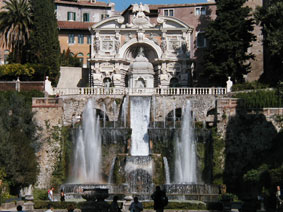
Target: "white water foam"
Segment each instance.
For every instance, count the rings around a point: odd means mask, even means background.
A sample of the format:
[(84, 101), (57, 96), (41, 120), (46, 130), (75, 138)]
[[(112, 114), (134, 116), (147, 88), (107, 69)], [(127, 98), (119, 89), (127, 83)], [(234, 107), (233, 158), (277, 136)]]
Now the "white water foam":
[(149, 143), (148, 128), (150, 120), (150, 102), (151, 98), (149, 97), (130, 97), (130, 106), (131, 104), (130, 113), (131, 127), (132, 131), (131, 140), (131, 155), (134, 156), (148, 156), (149, 154)]
[(100, 168), (101, 156), (101, 135), (99, 123), (99, 118), (96, 114), (96, 112), (93, 105), (93, 101), (90, 99), (87, 104), (83, 112), (83, 122), (81, 127), (79, 128), (76, 140), (74, 155), (74, 163), (72, 171), (72, 182), (77, 183), (101, 183), (101, 172)]
[(187, 103), (183, 113), (182, 125), (180, 138), (176, 138), (175, 159), (175, 177), (174, 179), (175, 183), (197, 183), (196, 156), (196, 145), (194, 133), (194, 129), (192, 124), (191, 105), (190, 101), (187, 101)]

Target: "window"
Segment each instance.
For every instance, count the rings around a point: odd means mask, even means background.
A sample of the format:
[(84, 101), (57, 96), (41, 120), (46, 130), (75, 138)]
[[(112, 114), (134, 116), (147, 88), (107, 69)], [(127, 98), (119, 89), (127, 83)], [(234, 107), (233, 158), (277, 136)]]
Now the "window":
[(91, 35), (88, 35), (87, 38), (87, 44), (92, 44), (91, 39)]
[(109, 17), (109, 15), (107, 14), (101, 14), (101, 20), (102, 20)]
[(68, 37), (68, 43), (70, 44), (74, 44), (74, 34), (69, 34)]
[(196, 40), (197, 46), (198, 48), (202, 48), (206, 47), (206, 42), (205, 33), (203, 32), (198, 32), (197, 35), (197, 39)]
[(202, 15), (206, 15), (206, 7), (199, 7), (195, 8), (195, 15), (199, 15), (197, 16)]
[(164, 10), (164, 16), (174, 16), (174, 10), (172, 9), (168, 9)]
[(83, 22), (89, 22), (89, 13), (83, 13)]
[(79, 44), (83, 44), (84, 42), (84, 35), (80, 34), (78, 36), (78, 42)]
[(76, 13), (74, 12), (67, 12), (67, 20), (70, 21), (76, 21)]

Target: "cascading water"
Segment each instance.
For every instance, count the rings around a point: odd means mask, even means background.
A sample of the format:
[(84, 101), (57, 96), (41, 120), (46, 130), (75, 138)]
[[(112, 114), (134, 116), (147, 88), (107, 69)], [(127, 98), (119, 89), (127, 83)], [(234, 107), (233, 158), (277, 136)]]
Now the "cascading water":
[(166, 157), (163, 157), (163, 161), (165, 170), (166, 184), (170, 184), (170, 173), (169, 168), (168, 161)]
[(99, 116), (96, 116), (96, 112), (93, 106), (93, 101), (90, 99), (87, 103), (86, 107), (83, 112), (83, 121), (82, 126), (79, 127), (76, 140), (74, 155), (74, 163), (72, 169), (72, 181), (76, 183), (100, 183), (101, 181), (100, 171), (101, 151), (101, 135), (99, 123)]
[(175, 159), (175, 177), (174, 179), (175, 183), (197, 183), (196, 164), (196, 146), (194, 134), (194, 130), (192, 124), (191, 108), (191, 104), (188, 100), (187, 103), (183, 113), (182, 125), (180, 138), (176, 138)]
[(116, 157), (114, 157), (111, 164), (111, 167), (108, 180), (108, 184), (111, 184), (113, 179), (114, 166), (115, 166)]
[(134, 156), (148, 156), (149, 154), (149, 139), (148, 132), (147, 132), (150, 120), (150, 97), (131, 97), (130, 99), (131, 109), (130, 107), (131, 121), (131, 127), (132, 131), (131, 140), (131, 155)]
[(127, 126), (127, 119), (128, 103), (128, 98), (130, 97), (126, 96), (124, 99), (122, 106), (121, 116), (121, 120), (123, 124), (123, 127), (126, 128)]

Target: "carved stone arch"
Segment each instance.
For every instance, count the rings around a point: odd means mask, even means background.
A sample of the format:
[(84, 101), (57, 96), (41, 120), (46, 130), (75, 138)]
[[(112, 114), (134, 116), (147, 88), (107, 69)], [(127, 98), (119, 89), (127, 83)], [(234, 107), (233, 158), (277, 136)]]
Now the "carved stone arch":
[(159, 16), (157, 21), (162, 24), (163, 24), (163, 28), (182, 28), (186, 29), (190, 32), (194, 31), (193, 30), (193, 27), (192, 27), (188, 25), (182, 21), (174, 17), (166, 16)]
[[(148, 39), (144, 39), (143, 41), (139, 41), (135, 38), (133, 38), (125, 44), (120, 48), (119, 53), (120, 57), (127, 59), (129, 59), (129, 52), (131, 48), (131, 47), (138, 46), (144, 46), (149, 49), (154, 50), (154, 58), (156, 58), (160, 59), (162, 55), (162, 51), (160, 47), (155, 42)], [(151, 62), (151, 60), (148, 55), (149, 54), (146, 50), (148, 49), (145, 49), (145, 55)]]

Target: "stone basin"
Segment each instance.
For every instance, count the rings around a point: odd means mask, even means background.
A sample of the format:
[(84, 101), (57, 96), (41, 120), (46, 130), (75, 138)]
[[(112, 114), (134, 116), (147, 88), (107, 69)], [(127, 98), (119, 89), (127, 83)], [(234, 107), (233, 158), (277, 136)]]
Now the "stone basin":
[(109, 196), (108, 189), (104, 188), (96, 188), (90, 189), (90, 188), (88, 189), (84, 189), (82, 196), (82, 198), (88, 201), (96, 201), (96, 200), (98, 201), (106, 199)]

